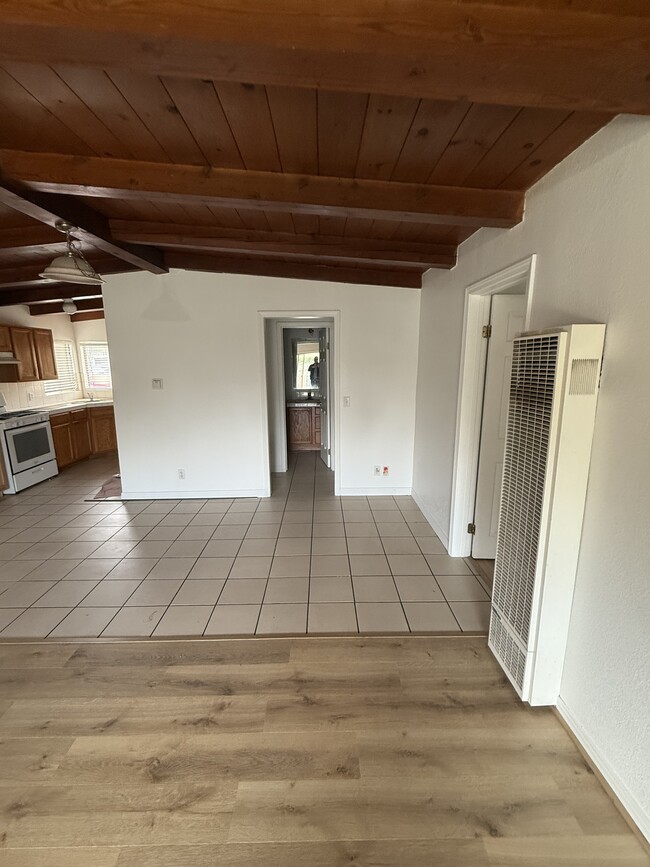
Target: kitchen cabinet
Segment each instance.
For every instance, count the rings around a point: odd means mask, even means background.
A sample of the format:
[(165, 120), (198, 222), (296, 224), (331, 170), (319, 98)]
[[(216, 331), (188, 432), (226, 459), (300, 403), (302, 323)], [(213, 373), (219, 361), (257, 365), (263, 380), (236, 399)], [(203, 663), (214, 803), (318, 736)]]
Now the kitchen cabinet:
[(114, 411), (112, 406), (106, 406), (104, 407), (89, 407), (91, 439), (92, 449), (92, 454), (100, 454), (117, 450), (117, 442), (114, 415)]
[(73, 463), (75, 459), (74, 454), (72, 438), (72, 432), (71, 415), (68, 411), (50, 415), (50, 422), (56, 458), (59, 470)]
[(53, 334), (50, 329), (32, 329), (37, 363), (38, 377), (41, 380), (52, 380), (58, 377), (55, 358)]
[(1, 492), (5, 490), (9, 485), (7, 471), (5, 466), (4, 459), (2, 452), (0, 450), (0, 496), (2, 496)]
[(10, 330), (8, 326), (4, 325), (0, 325), (0, 352), (12, 352), (12, 346), (11, 341)]
[(287, 434), (288, 448), (293, 451), (312, 450), (320, 449), (321, 434), (320, 429), (320, 407), (287, 407)]
[(72, 410), (70, 414), (71, 420), (71, 433), (73, 456), (75, 461), (86, 459), (91, 455), (92, 449), (90, 432), (89, 413), (87, 409)]

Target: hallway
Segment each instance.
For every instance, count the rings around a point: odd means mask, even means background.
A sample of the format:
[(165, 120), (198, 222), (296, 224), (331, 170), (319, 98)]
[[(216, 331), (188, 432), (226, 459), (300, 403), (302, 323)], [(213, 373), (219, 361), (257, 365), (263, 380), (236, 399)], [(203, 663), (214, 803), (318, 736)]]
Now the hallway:
[(117, 468), (114, 457), (90, 461), (63, 472), (56, 479), (0, 502), (0, 635), (4, 638), (167, 636), (443, 632), (487, 632), (489, 603), (486, 591), (465, 560), (449, 556), (411, 497), (334, 497), (333, 475), (314, 453), (292, 454), (289, 472), (275, 476), (270, 499), (121, 501), (91, 501), (97, 490)]

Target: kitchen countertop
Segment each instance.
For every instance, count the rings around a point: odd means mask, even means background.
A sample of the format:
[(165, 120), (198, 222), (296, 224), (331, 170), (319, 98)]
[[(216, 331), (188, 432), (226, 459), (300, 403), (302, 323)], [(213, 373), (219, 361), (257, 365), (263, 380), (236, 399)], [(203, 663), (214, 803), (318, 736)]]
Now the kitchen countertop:
[(113, 400), (88, 400), (84, 401), (76, 401), (59, 404), (52, 404), (40, 407), (33, 408), (41, 412), (48, 412), (52, 414), (78, 409), (84, 409), (90, 407), (100, 407), (113, 406)]

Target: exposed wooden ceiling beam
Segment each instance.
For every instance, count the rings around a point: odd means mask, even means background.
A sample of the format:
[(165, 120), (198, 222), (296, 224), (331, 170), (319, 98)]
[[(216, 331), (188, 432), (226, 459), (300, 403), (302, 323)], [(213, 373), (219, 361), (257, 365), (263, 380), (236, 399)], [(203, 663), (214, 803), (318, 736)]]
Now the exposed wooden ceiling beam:
[(353, 6), (343, 0), (279, 0), (271, 5), (265, 0), (212, 0), (208, 3), (197, 0), (140, 0), (134, 3), (104, 2), (100, 11), (95, 0), (78, 0), (71, 15), (67, 5), (44, 0), (4, 0), (0, 7), (0, 59), (133, 69), (157, 74), (356, 91), (504, 104), (553, 107), (558, 109), (638, 113), (650, 112), (647, 53), (650, 21), (644, 0), (575, 0), (569, 4), (548, 0), (463, 0), (370, 0)]
[[(63, 313), (63, 302), (56, 302), (35, 304), (29, 305), (29, 311), (32, 316), (36, 316), (59, 313)], [(103, 298), (99, 296), (95, 298), (78, 299), (75, 302), (79, 312), (103, 310)]]
[(375, 265), (401, 265), (407, 267), (429, 267), (452, 268), (456, 262), (456, 247), (452, 245), (430, 244), (307, 234), (299, 234), (190, 225), (112, 220), (110, 224), (113, 235), (118, 239), (167, 248), (289, 258)]
[(0, 306), (27, 305), (42, 301), (60, 301), (71, 298), (74, 300), (92, 295), (97, 291), (96, 287), (75, 287), (71, 284), (53, 283), (43, 283), (37, 285), (24, 287), (0, 288)]
[(0, 228), (0, 252), (6, 253), (29, 248), (56, 245), (61, 245), (64, 241), (62, 234), (49, 226), (35, 224), (16, 228)]
[(105, 315), (103, 308), (102, 310), (98, 310), (82, 312), (75, 313), (70, 315), (70, 320), (74, 322), (104, 319)]
[(0, 162), (6, 175), (30, 188), (30, 192), (76, 196), (139, 199), (226, 205), (232, 207), (293, 212), (352, 218), (385, 219), (441, 225), (511, 227), (519, 222), (523, 217), (524, 192), (492, 190), (383, 181), (216, 168), (103, 158), (31, 153), (19, 151), (0, 150)]
[(60, 220), (68, 221), (76, 227), (75, 237), (135, 267), (158, 274), (166, 272), (160, 251), (151, 248), (146, 249), (116, 241), (111, 236), (107, 218), (93, 209), (83, 202), (78, 202), (66, 196), (58, 196), (24, 189), (6, 180), (4, 176), (4, 167), (0, 161), (4, 177), (0, 183), (0, 203), (52, 227)]
[[(14, 288), (26, 286), (50, 285), (51, 281), (40, 277), (39, 274), (50, 260), (37, 260), (30, 264), (17, 267), (0, 269), (0, 288)], [(100, 274), (111, 274), (135, 270), (126, 266), (121, 262), (113, 259), (99, 260), (93, 259), (92, 264)], [(62, 283), (56, 285), (67, 285), (71, 292), (77, 292), (85, 287), (80, 284)], [(93, 290), (97, 287), (89, 287)]]
[(208, 255), (178, 252), (166, 252), (165, 259), (170, 268), (222, 273), (230, 273), (362, 284), (397, 286), (411, 288), (420, 288), (422, 275), (420, 271), (383, 268), (371, 268), (291, 262), (284, 262), (276, 259), (246, 258), (222, 255)]

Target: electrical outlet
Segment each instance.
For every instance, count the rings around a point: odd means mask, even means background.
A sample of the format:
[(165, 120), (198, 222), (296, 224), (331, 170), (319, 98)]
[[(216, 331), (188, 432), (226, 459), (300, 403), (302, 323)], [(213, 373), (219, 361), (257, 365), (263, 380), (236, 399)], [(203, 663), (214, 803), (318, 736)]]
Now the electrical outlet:
[(389, 476), (389, 467), (387, 466), (383, 466), (383, 470), (382, 475), (385, 476)]
[(374, 476), (378, 477), (381, 476), (381, 466), (377, 465), (375, 465), (374, 468)]
[(27, 393), (27, 397), (28, 403), (33, 403), (34, 401), (34, 392), (30, 391), (28, 392)]
[(347, 408), (348, 407), (350, 407), (350, 397), (348, 396), (344, 396), (343, 401), (343, 406)]
[(152, 379), (152, 389), (157, 390), (161, 390), (163, 387), (163, 380), (159, 378), (156, 378)]
[(184, 480), (185, 478), (185, 470), (183, 469), (178, 469), (178, 479), (180, 480)]

